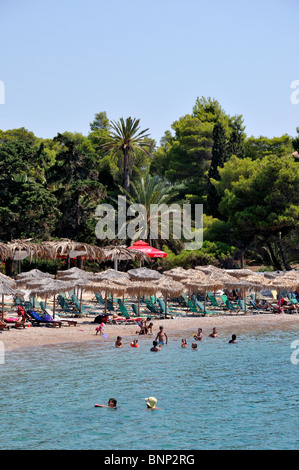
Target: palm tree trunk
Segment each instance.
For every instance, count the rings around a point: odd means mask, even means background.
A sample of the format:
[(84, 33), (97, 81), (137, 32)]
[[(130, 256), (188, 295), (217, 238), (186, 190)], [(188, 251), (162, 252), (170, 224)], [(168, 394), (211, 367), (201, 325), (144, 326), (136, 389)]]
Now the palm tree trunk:
[(127, 148), (126, 147), (123, 151), (124, 161), (124, 167), (123, 186), (124, 190), (129, 193), (130, 185), (130, 177), (129, 158), (129, 152)]

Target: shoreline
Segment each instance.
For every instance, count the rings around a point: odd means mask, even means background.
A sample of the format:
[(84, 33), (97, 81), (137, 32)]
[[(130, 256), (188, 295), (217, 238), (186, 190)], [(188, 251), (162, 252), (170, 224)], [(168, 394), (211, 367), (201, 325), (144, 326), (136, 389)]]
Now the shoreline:
[(209, 335), (214, 327), (218, 328), (219, 337), (230, 338), (233, 333), (239, 336), (245, 333), (256, 333), (274, 330), (283, 330), (298, 329), (299, 321), (299, 314), (265, 314), (231, 315), (222, 315), (201, 317), (197, 316), (179, 317), (171, 319), (153, 319), (153, 336), (135, 334), (139, 328), (137, 324), (105, 325), (104, 331), (108, 334), (108, 339), (94, 333), (97, 326), (91, 318), (78, 318), (76, 326), (68, 326), (64, 323), (61, 328), (55, 327), (32, 326), (21, 329), (10, 328), (10, 330), (1, 331), (0, 338), (4, 346), (5, 352), (45, 346), (55, 346), (97, 341), (115, 344), (116, 336), (122, 336), (124, 344), (137, 337), (141, 343), (142, 338), (155, 338), (161, 324), (163, 325), (170, 341), (172, 337), (188, 338), (197, 332), (197, 328), (202, 328), (204, 337)]

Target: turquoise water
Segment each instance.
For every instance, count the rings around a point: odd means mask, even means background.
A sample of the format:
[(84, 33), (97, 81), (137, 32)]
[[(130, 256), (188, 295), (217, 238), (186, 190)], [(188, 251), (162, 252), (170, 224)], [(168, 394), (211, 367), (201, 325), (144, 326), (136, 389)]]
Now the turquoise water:
[[(173, 450), (228, 449), (298, 449), (298, 380), (299, 366), (291, 363), (291, 343), (299, 338), (295, 330), (264, 333), (251, 333), (238, 337), (238, 344), (228, 344), (228, 337), (204, 338), (197, 352), (191, 349), (192, 338), (187, 338), (188, 349), (180, 348), (181, 338), (172, 338), (167, 346), (157, 353), (149, 352), (153, 338), (140, 337), (140, 349), (131, 348), (128, 344), (122, 349), (116, 349), (111, 341), (100, 338), (87, 344), (67, 345), (56, 347), (44, 347), (6, 353), (5, 364), (0, 366), (1, 382), (0, 427), (0, 449), (38, 449)], [(155, 396), (162, 411), (146, 410), (144, 397)], [(119, 406), (117, 410), (93, 407), (95, 403), (107, 403), (110, 397), (117, 398)]]

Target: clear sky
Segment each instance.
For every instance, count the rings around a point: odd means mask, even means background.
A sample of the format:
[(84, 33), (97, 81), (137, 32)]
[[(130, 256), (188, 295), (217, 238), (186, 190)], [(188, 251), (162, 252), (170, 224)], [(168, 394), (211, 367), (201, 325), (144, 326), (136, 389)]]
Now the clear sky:
[(5, 103), (0, 105), (0, 130), (25, 127), (39, 137), (52, 138), (59, 132), (67, 131), (88, 134), (90, 123), (97, 112), (106, 111), (109, 119), (117, 120), (121, 117), (140, 118), (141, 128), (148, 128), (152, 137), (158, 142), (166, 130), (171, 130), (171, 124), (185, 114), (191, 113), (197, 97), (211, 97), (217, 99), (228, 115), (243, 114), (247, 135), (280, 136), (285, 133), (294, 136), (299, 125), (299, 104), (291, 103), (291, 83), (299, 79), (298, 34), (299, 0), (147, 0), (0, 0), (0, 81), (5, 87)]

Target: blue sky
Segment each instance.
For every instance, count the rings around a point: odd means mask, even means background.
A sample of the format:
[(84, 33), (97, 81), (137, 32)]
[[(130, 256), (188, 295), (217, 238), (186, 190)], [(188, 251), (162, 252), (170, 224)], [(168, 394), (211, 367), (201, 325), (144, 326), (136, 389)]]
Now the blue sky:
[(299, 80), (298, 51), (299, 0), (253, 0), (240, 2), (236, 0), (153, 0), (149, 1), (139, 0), (0, 0), (0, 80), (5, 84), (5, 103), (0, 105), (0, 130), (24, 127), (41, 137), (52, 138), (59, 132), (67, 131), (88, 134), (89, 124), (97, 112), (106, 111), (109, 118), (114, 120), (129, 116), (140, 118), (141, 128), (148, 128), (152, 137), (158, 142), (174, 121), (191, 112), (197, 97), (205, 96), (217, 99), (227, 113), (243, 115), (247, 135), (279, 136), (286, 133), (294, 136), (299, 125), (299, 104), (291, 104), (291, 82)]

